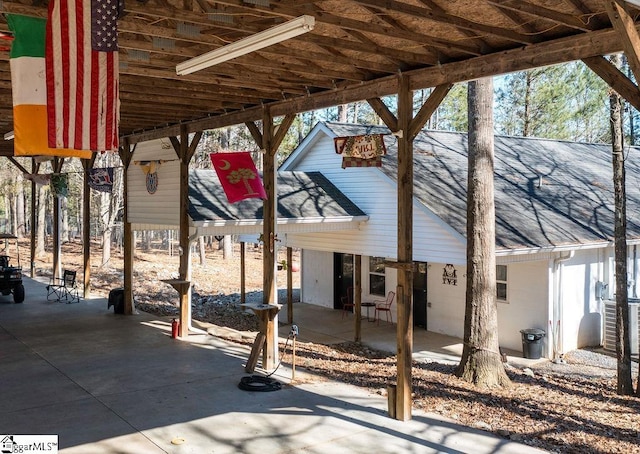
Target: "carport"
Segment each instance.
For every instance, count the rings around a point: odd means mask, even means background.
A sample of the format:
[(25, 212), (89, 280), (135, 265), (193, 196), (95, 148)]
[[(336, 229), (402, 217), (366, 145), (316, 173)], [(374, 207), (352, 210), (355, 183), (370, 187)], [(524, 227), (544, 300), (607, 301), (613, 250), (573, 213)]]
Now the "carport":
[[(211, 1), (205, 0), (127, 1), (124, 16), (118, 21), (120, 54), (121, 144), (120, 155), (125, 168), (129, 168), (133, 148), (138, 143), (159, 138), (169, 138), (180, 162), (180, 245), (188, 251), (188, 165), (204, 130), (245, 123), (263, 154), (264, 184), (269, 199), (264, 205), (263, 237), (272, 240), (275, 229), (275, 153), (297, 113), (366, 99), (388, 127), (398, 136), (400, 161), (398, 172), (398, 380), (397, 419), (411, 419), (412, 247), (412, 141), (454, 83), (573, 60), (581, 59), (636, 108), (640, 107), (639, 87), (604, 58), (607, 54), (624, 51), (636, 80), (640, 80), (639, 39), (637, 31), (638, 1), (588, 0), (525, 1), (495, 0), (416, 1), (354, 0), (312, 2), (300, 1), (248, 0)], [(266, 47), (253, 47), (252, 52), (188, 75), (177, 75), (176, 64), (300, 16), (312, 16), (316, 26), (306, 34)], [(0, 125), (11, 131), (12, 114), (8, 65), (6, 53), (2, 65)], [(125, 303), (128, 313), (132, 308), (132, 273), (131, 222), (125, 221)], [(46, 2), (31, 0), (24, 3), (10, 0), (2, 2), (2, 12), (46, 17)], [(264, 295), (273, 295), (275, 259), (269, 246), (264, 259)], [(415, 90), (433, 88), (427, 101), (415, 109), (412, 95)], [(180, 279), (187, 280), (190, 254), (181, 255)], [(397, 114), (392, 113), (381, 97), (397, 95)], [(13, 157), (11, 142), (2, 141), (1, 151), (26, 171)], [(90, 284), (89, 267), (85, 266), (84, 285)], [(1, 31), (8, 31), (4, 18), (0, 22)], [(93, 160), (85, 160), (85, 169), (92, 168)], [(62, 158), (55, 158), (54, 167), (62, 164)]]
[(315, 452), (377, 452), (382, 445), (389, 452), (419, 452), (538, 453), (536, 449), (494, 436), (486, 432), (457, 425), (433, 415), (419, 412), (409, 424), (391, 420), (386, 415), (386, 400), (381, 396), (350, 385), (315, 378), (298, 368), (295, 386), (288, 386), (292, 371), (285, 366), (278, 369), (276, 377), (285, 384), (281, 391), (253, 393), (240, 390), (238, 386), (249, 351), (248, 346), (224, 341), (214, 336), (195, 334), (182, 341), (170, 338), (170, 320), (143, 313), (135, 316), (116, 315), (107, 310), (104, 298), (89, 299), (80, 304), (48, 303), (45, 284), (26, 278), (27, 300), (21, 305), (0, 301), (0, 360), (3, 386), (0, 426), (5, 434), (57, 434), (60, 453), (182, 453), (186, 452), (247, 453), (280, 453), (304, 450)]

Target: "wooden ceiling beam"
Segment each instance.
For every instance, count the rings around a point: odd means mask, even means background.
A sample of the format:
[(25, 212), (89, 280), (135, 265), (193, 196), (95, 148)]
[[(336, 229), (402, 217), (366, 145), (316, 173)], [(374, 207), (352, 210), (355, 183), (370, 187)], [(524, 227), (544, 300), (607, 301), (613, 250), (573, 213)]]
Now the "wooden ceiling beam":
[(576, 29), (582, 31), (592, 31), (598, 29), (592, 24), (586, 21), (586, 23), (572, 15), (550, 9), (521, 0), (516, 1), (510, 0), (487, 0), (489, 3), (504, 9), (508, 9), (550, 21), (554, 23)]
[[(239, 90), (238, 93), (234, 93), (233, 89), (222, 90), (219, 86), (217, 90), (210, 86), (205, 86), (198, 84), (190, 84), (187, 86), (178, 86), (172, 81), (157, 79), (154, 83), (154, 87), (149, 87), (145, 82), (146, 79), (128, 75), (121, 75), (120, 80), (120, 91), (144, 94), (146, 96), (153, 96), (157, 93), (157, 89), (164, 90), (168, 96), (189, 98), (196, 99), (208, 99), (213, 101), (222, 100), (229, 103), (244, 104), (254, 103), (264, 98), (253, 93), (247, 94), (250, 90)], [(279, 95), (276, 99), (280, 99)]]
[[(605, 7), (611, 22), (621, 41), (624, 52), (627, 58), (628, 63), (635, 77), (636, 81), (640, 81), (640, 37), (633, 21), (628, 12), (623, 5), (622, 1), (612, 0), (604, 0)], [(626, 2), (623, 3), (626, 7)]]
[(640, 89), (614, 65), (602, 56), (596, 57), (583, 58), (583, 62), (612, 88), (632, 105), (636, 110), (640, 111)]
[(296, 88), (286, 87), (286, 91), (282, 88), (271, 84), (267, 81), (260, 83), (253, 79), (250, 84), (230, 78), (224, 77), (220, 77), (216, 75), (208, 76), (201, 74), (194, 74), (183, 76), (179, 76), (175, 74), (175, 70), (150, 68), (129, 64), (120, 67), (120, 75), (124, 74), (141, 76), (153, 78), (159, 78), (167, 80), (181, 80), (187, 82), (207, 83), (213, 85), (217, 85), (224, 86), (228, 89), (235, 87), (242, 89), (250, 85), (260, 97), (271, 99), (281, 99), (284, 93), (303, 95), (308, 91)]
[(420, 64), (435, 65), (440, 62), (430, 54), (413, 52), (397, 48), (393, 48), (378, 44), (368, 44), (344, 39), (325, 37), (320, 38), (316, 35), (307, 35), (298, 36), (299, 40), (319, 46), (324, 47), (337, 48), (346, 51), (362, 52), (376, 56), (380, 56), (388, 58), (392, 61), (400, 60), (412, 64)]
[[(486, 54), (490, 47), (485, 40), (478, 36), (476, 32), (463, 28), (461, 29), (457, 29), (465, 36), (478, 44), (480, 49)], [(418, 0), (430, 9), (435, 11), (441, 14), (447, 14), (447, 11), (442, 7), (432, 0)]]
[[(518, 71), (596, 56), (604, 55), (620, 51), (621, 44), (616, 32), (612, 30), (602, 30), (558, 39), (515, 49), (431, 68), (422, 69), (406, 72), (410, 77), (411, 89), (415, 90)], [(270, 104), (270, 108), (274, 116), (303, 112), (378, 97), (397, 94), (397, 76), (388, 76), (376, 80), (349, 87), (317, 93), (282, 101), (277, 101)], [(258, 120), (262, 115), (262, 107), (256, 107), (237, 112), (233, 112), (214, 118), (204, 118), (189, 123), (189, 130), (212, 129)], [(165, 131), (174, 131), (177, 126), (173, 125), (160, 130), (139, 133), (130, 137), (133, 142), (167, 136)]]
[(531, 44), (535, 41), (531, 37), (511, 30), (479, 23), (461, 17), (448, 14), (441, 9), (432, 9), (419, 7), (393, 0), (353, 0), (354, 2), (362, 5), (375, 7), (379, 9), (383, 12), (387, 12), (391, 11), (395, 14), (403, 14), (422, 19), (427, 19), (432, 21), (449, 25), (459, 29), (465, 29), (473, 32), (480, 36), (485, 35), (498, 37), (522, 44)]
[[(361, 21), (335, 16), (329, 13), (325, 12), (316, 18), (316, 21), (338, 27), (342, 29), (349, 30), (375, 35), (380, 35), (385, 38), (391, 37), (404, 40), (424, 46), (434, 47), (445, 50), (458, 52), (473, 55), (481, 55), (480, 47), (462, 44), (454, 41), (428, 35), (414, 31), (401, 29), (387, 25), (378, 20), (374, 27), (370, 22)], [(306, 12), (308, 14), (314, 14), (310, 7)], [(317, 11), (317, 7), (312, 9)]]
[[(261, 8), (257, 5), (251, 5), (251, 10), (259, 10), (261, 14), (265, 14), (288, 19), (304, 14), (315, 15), (316, 22), (338, 27), (342, 29), (351, 29), (372, 34), (403, 39), (411, 42), (451, 49), (475, 55), (479, 55), (479, 50), (471, 46), (463, 45), (436, 37), (421, 34), (414, 31), (406, 31), (392, 27), (381, 25), (372, 28), (370, 22), (360, 21), (336, 16), (328, 12), (318, 13), (318, 7), (311, 5), (296, 5), (295, 9), (288, 7), (280, 7), (276, 4)], [(128, 2), (125, 10), (138, 14), (153, 17), (181, 21), (205, 26), (210, 28), (214, 26), (223, 29), (232, 29), (247, 35), (253, 34), (261, 30), (248, 27), (231, 26), (224, 24), (215, 23), (201, 14), (187, 12), (174, 8), (155, 8), (151, 11), (147, 8), (143, 8)], [(235, 6), (248, 7), (246, 3), (239, 2)]]

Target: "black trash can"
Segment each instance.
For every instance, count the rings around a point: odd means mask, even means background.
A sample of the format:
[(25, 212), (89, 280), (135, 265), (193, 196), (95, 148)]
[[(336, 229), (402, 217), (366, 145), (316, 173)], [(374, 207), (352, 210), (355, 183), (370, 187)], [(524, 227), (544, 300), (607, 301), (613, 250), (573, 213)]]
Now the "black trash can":
[(546, 334), (545, 330), (537, 329), (524, 329), (520, 330), (522, 337), (523, 353), (523, 357), (529, 359), (540, 359), (542, 354), (542, 340)]
[(112, 306), (114, 306), (114, 314), (124, 314), (124, 288), (116, 288), (109, 291), (108, 302), (108, 310)]

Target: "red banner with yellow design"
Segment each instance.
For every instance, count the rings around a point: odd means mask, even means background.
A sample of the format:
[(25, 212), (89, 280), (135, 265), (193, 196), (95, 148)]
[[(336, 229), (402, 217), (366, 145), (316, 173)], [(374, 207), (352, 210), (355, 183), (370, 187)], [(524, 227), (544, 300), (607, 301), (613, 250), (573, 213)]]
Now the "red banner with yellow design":
[(213, 153), (210, 155), (213, 166), (217, 174), (229, 202), (234, 203), (249, 198), (255, 198), (268, 199), (258, 172), (249, 152), (230, 152), (228, 153)]

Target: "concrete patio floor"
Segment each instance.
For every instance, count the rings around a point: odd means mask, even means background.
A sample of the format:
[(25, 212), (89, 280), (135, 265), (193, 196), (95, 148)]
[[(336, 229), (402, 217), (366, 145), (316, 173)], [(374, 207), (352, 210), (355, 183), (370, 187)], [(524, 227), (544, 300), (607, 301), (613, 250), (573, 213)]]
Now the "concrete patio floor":
[[(13, 304), (10, 297), (0, 297), (0, 433), (5, 434), (58, 434), (61, 453), (279, 453), (296, 452), (319, 453), (532, 453), (541, 451), (453, 423), (438, 416), (416, 410), (411, 421), (401, 422), (388, 418), (386, 398), (356, 387), (310, 376), (293, 384), (289, 384), (290, 370), (281, 367), (274, 376), (285, 384), (280, 391), (259, 393), (240, 390), (237, 386), (244, 373), (244, 365), (250, 353), (248, 347), (224, 341), (210, 334), (193, 334), (184, 340), (170, 339), (170, 319), (142, 313), (134, 316), (114, 315), (103, 298), (83, 300), (78, 304), (47, 302), (45, 284), (25, 278), (27, 298), (23, 304)], [(333, 339), (338, 342), (352, 337), (353, 318), (343, 318), (339, 311), (324, 310), (324, 316), (339, 320), (323, 329), (313, 306), (301, 305), (293, 318), (300, 327), (300, 340)], [(433, 344), (423, 344), (416, 331), (416, 355), (433, 355), (456, 360), (455, 342), (425, 332), (425, 339)], [(363, 322), (363, 342), (372, 346), (389, 344), (389, 332), (395, 344), (395, 327)], [(281, 335), (287, 336), (288, 326), (280, 326)]]

